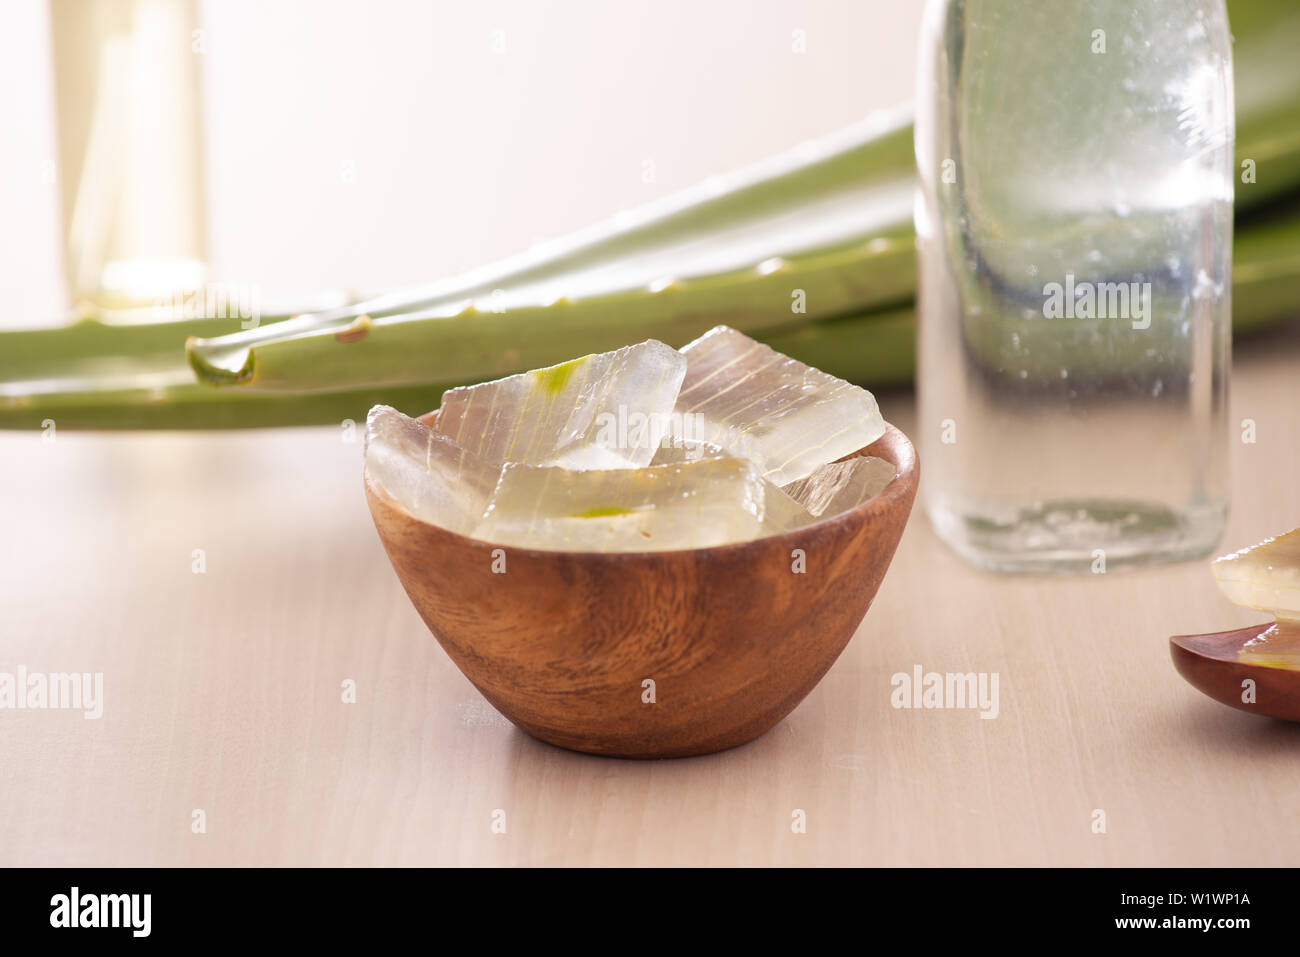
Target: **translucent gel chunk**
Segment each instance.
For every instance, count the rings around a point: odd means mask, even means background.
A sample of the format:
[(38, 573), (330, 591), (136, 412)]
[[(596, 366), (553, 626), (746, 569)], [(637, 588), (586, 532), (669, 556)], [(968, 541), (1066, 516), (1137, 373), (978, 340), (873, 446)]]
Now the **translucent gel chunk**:
[(883, 459), (867, 456), (860, 456), (841, 462), (830, 463), (819, 467), (807, 477), (785, 486), (784, 491), (807, 509), (810, 514), (817, 518), (829, 517), (848, 510), (872, 498), (885, 488), (897, 474), (894, 466)]
[[(763, 479), (764, 491), (764, 523), (770, 533), (790, 530), (810, 523), (816, 519), (804, 505), (790, 497), (785, 491)], [(707, 458), (730, 457), (721, 447), (707, 441), (675, 438), (665, 438), (664, 443), (656, 453), (651, 466), (685, 464)]]
[(764, 523), (770, 534), (788, 531), (810, 524), (816, 519), (805, 506), (797, 501), (780, 488), (763, 479), (765, 498)]
[(412, 515), (456, 532), (468, 535), (480, 521), (501, 469), (489, 465), (442, 434), (388, 406), (374, 406), (368, 414), (365, 441), (365, 467), (369, 476)]
[[(539, 549), (595, 551), (640, 551), (696, 548), (750, 540), (775, 531), (768, 523), (766, 501), (767, 487), (753, 464), (736, 458), (707, 458), (691, 463), (634, 469), (573, 471), (554, 467), (506, 466), (475, 536), (490, 542)], [(786, 512), (778, 507), (782, 521)]]
[(444, 394), (435, 428), (490, 464), (559, 465), (576, 469), (634, 468), (648, 465), (668, 429), (675, 401), (686, 369), (686, 358), (660, 341), (649, 340), (644, 343), (473, 386), (449, 390)]
[(651, 466), (684, 464), (712, 457), (729, 457), (721, 447), (710, 442), (665, 437), (651, 460)]
[(1220, 590), (1236, 605), (1271, 612), (1279, 619), (1300, 622), (1300, 527), (1287, 533), (1218, 559), (1211, 565)]
[(683, 348), (688, 364), (676, 406), (677, 419), (692, 437), (717, 444), (736, 455), (757, 462), (766, 478), (780, 487), (810, 475), (818, 466), (837, 460), (872, 443), (884, 433), (884, 424), (874, 397), (865, 390), (785, 356), (728, 327), (720, 325)]
[(1300, 670), (1300, 623), (1283, 620), (1279, 620), (1275, 625), (1246, 644), (1238, 653), (1238, 660), (1244, 663), (1296, 670)]

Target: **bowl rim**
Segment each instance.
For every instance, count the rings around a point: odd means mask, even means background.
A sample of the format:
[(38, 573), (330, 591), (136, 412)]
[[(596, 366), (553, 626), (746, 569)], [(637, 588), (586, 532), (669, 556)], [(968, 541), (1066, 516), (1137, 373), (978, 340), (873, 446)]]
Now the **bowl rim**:
[[(907, 501), (914, 497), (918, 481), (919, 464), (914, 446), (903, 431), (885, 421), (883, 434), (872, 443), (834, 461), (839, 462), (862, 456), (875, 445), (884, 441), (895, 460), (896, 475), (883, 489), (870, 499), (850, 509), (787, 531), (732, 543), (679, 549), (601, 551), (529, 548), (480, 539), (457, 532), (412, 514), (373, 478), (363, 464), (363, 476), (366, 492), (410, 521), (432, 528), (474, 547), (507, 549), (511, 553), (543, 558), (565, 556), (577, 559), (610, 559), (632, 561), (665, 556), (724, 552), (730, 549), (739, 549), (762, 542), (791, 541), (796, 548), (800, 537), (814, 530), (852, 522), (862, 522), (872, 513), (885, 514), (905, 506)], [(430, 426), (438, 413), (437, 409), (415, 417), (423, 425)]]

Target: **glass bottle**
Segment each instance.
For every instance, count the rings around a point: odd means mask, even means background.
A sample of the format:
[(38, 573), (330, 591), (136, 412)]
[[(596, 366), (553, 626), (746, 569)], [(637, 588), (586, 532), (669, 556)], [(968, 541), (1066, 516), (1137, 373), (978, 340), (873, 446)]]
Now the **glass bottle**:
[(200, 66), (206, 38), (199, 26), (196, 0), (51, 0), (50, 11), (68, 283), (74, 306), (125, 312), (172, 301), (175, 294), (198, 289), (206, 280), (206, 227), (202, 160)]
[(929, 0), (921, 40), (915, 140), (920, 184), (915, 209), (918, 249), (918, 386), (924, 505), (936, 531), (956, 551), (979, 567), (1007, 571), (1087, 571), (1203, 556), (1217, 544), (1226, 521), (1234, 120), (1230, 39), (1224, 0), (1097, 0), (1091, 3), (1027, 3), (1016, 0)]

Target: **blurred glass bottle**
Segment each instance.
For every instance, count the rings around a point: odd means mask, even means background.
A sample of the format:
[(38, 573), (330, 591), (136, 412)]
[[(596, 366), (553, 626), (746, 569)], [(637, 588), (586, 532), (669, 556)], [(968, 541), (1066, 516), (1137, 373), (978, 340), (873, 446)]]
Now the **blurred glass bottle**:
[(926, 508), (939, 536), (979, 567), (1008, 571), (1087, 570), (1196, 557), (1213, 549), (1226, 523), (1234, 125), (1230, 38), (1223, 0), (1099, 0), (1093, 3), (1026, 3), (1015, 0), (929, 0), (921, 40), (916, 127), (920, 431)]
[(51, 25), (68, 283), (74, 303), (106, 309), (146, 307), (179, 291), (197, 289), (206, 281), (206, 228), (200, 126), (199, 53), (203, 50), (195, 0), (51, 0)]

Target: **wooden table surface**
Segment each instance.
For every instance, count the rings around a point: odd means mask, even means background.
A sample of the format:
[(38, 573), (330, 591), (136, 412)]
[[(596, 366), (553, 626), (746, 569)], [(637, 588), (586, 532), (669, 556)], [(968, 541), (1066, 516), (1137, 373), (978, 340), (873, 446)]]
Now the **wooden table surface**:
[[(1300, 727), (1229, 710), (1192, 690), (1170, 666), (1167, 636), (1260, 622), (1218, 595), (1206, 562), (1073, 578), (995, 577), (969, 569), (938, 542), (917, 511), (871, 612), (838, 663), (791, 717), (752, 744), (717, 756), (655, 763), (600, 759), (558, 750), (524, 736), (486, 704), (435, 644), (405, 597), (376, 538), (361, 492), (359, 435), (324, 428), (217, 434), (174, 434), (0, 433), (0, 672), (103, 672), (103, 717), (92, 721), (71, 710), (0, 710), (0, 865), (460, 864), (1293, 865), (1300, 863)], [(1231, 420), (1255, 419), (1258, 442), (1233, 444), (1235, 503), (1223, 550), (1235, 549), (1300, 523), (1300, 329), (1238, 350)], [(970, 710), (895, 710), (889, 678), (919, 665), (928, 671), (998, 673), (1001, 711), (990, 721)], [(917, 425), (910, 395), (881, 396), (886, 416), (912, 435)], [(791, 829), (796, 809), (806, 814), (806, 834)], [(355, 682), (356, 703), (343, 702), (345, 681)]]

